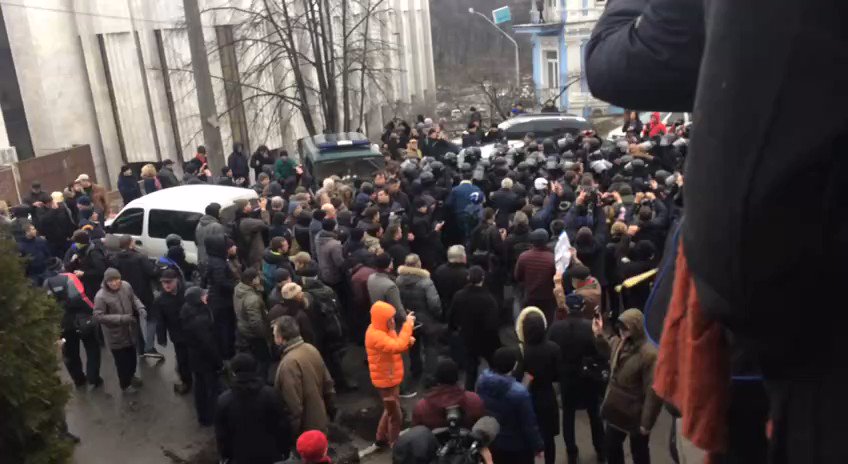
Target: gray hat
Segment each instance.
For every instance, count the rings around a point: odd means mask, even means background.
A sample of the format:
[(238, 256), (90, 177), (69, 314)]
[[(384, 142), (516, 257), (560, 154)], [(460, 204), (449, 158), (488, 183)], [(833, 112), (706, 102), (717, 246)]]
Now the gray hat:
[(104, 282), (107, 282), (118, 279), (121, 279), (121, 275), (119, 271), (117, 269), (109, 267), (104, 273)]
[(537, 245), (543, 245), (547, 243), (549, 237), (547, 231), (543, 229), (536, 229), (529, 234), (529, 240), (532, 244)]

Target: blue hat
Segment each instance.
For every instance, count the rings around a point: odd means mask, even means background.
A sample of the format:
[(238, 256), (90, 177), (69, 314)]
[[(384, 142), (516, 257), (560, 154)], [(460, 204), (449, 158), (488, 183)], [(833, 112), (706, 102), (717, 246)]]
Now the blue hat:
[(582, 311), (585, 305), (584, 299), (580, 294), (573, 293), (566, 296), (565, 303), (569, 313), (577, 313)]
[(92, 205), (92, 201), (90, 197), (86, 195), (82, 195), (76, 200), (77, 205), (87, 206), (91, 206)]

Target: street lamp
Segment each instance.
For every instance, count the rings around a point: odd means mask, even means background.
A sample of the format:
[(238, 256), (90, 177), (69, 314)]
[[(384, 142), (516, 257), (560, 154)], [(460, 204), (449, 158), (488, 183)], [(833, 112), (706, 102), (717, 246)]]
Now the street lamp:
[(490, 24), (502, 34), (514, 45), (515, 49), (515, 81), (516, 89), (520, 87), (519, 53), (519, 47), (516, 41), (508, 34), (504, 30), (499, 27), (485, 15), (476, 11), (473, 7), (468, 9), (469, 14), (475, 14), (479, 16), (483, 19)]

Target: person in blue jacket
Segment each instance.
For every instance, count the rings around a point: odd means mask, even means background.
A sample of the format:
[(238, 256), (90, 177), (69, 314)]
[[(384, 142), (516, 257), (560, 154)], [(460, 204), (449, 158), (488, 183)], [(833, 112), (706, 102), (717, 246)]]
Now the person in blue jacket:
[(518, 382), (512, 375), (518, 360), (515, 348), (503, 347), (494, 352), (491, 369), (484, 370), (477, 382), (476, 391), (483, 401), (488, 414), (494, 417), (500, 425), (500, 431), (490, 446), (494, 463), (533, 464), (536, 457), (544, 457), (544, 443), (541, 436), (530, 393), (525, 385), (532, 382), (532, 376), (526, 375), (524, 384)]
[(448, 212), (454, 220), (461, 238), (457, 243), (465, 243), (470, 233), (474, 228), (479, 220), (479, 215), (482, 211), (482, 203), (485, 198), (482, 190), (471, 182), (472, 176), (472, 172), (469, 170), (463, 172), (460, 184), (453, 188), (447, 198), (445, 205)]

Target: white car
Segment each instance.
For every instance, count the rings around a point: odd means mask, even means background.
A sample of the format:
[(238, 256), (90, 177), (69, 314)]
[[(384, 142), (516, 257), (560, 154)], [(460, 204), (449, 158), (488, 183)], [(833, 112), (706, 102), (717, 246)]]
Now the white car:
[(242, 188), (212, 185), (184, 185), (160, 190), (137, 199), (124, 206), (115, 218), (106, 222), (106, 232), (115, 235), (130, 235), (135, 242), (136, 248), (151, 259), (158, 259), (167, 253), (166, 238), (169, 234), (178, 234), (182, 239), (187, 261), (193, 263), (197, 261), (197, 248), (194, 241), (194, 233), (199, 220), (205, 213), (206, 207), (213, 202), (221, 205), (220, 217), (223, 223), (234, 219), (234, 201), (239, 200), (254, 200), (259, 197), (254, 190)]
[[(662, 114), (662, 123), (667, 126), (675, 121), (683, 119), (686, 126), (691, 124), (691, 113), (681, 113), (671, 112)], [(619, 138), (623, 137), (626, 135), (623, 131), (621, 125), (607, 134), (607, 140), (615, 142)], [(639, 112), (639, 119), (642, 121), (643, 125), (648, 124), (650, 120), (650, 116), (652, 112)]]
[[(493, 143), (489, 143), (478, 147), (481, 151), (481, 158), (486, 159), (490, 158), (494, 152), (496, 147), (499, 144)], [(524, 142), (521, 140), (507, 140), (507, 146), (512, 149), (519, 149), (524, 147)], [(450, 142), (459, 147), (463, 146), (462, 145), (462, 138), (450, 140), (452, 141)]]

